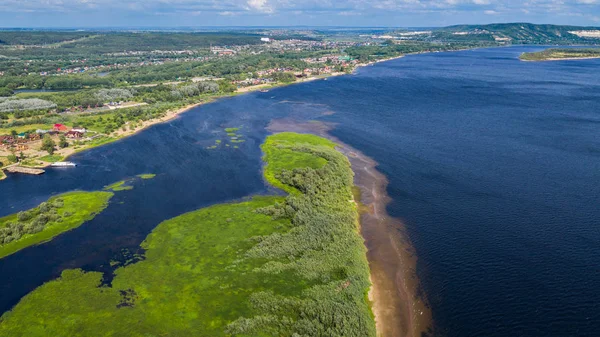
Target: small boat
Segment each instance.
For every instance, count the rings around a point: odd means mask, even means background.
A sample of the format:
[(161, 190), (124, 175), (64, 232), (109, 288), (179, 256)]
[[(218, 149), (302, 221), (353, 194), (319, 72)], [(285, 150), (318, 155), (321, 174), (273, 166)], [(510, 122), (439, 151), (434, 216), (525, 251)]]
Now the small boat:
[(51, 164), (52, 167), (75, 167), (78, 165), (72, 162), (56, 162)]
[(266, 89), (265, 89), (260, 90), (261, 93), (266, 93), (270, 91)]

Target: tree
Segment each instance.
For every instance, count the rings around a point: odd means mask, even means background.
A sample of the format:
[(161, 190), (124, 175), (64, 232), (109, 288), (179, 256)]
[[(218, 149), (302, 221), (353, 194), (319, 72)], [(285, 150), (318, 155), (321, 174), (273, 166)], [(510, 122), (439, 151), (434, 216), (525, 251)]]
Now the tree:
[(277, 72), (278, 73), (274, 73), (272, 76), (275, 81), (286, 83), (290, 83), (295, 81), (296, 79), (295, 75), (293, 73), (285, 72)]
[(18, 159), (16, 155), (12, 154), (10, 155), (8, 155), (7, 158), (11, 163), (15, 163), (18, 162)]
[(47, 151), (49, 155), (53, 155), (53, 152), (54, 154), (56, 144), (55, 143), (49, 135), (45, 135), (42, 142), (41, 150)]
[(62, 134), (59, 138), (59, 147), (61, 148), (65, 148), (69, 146), (69, 142), (68, 144), (66, 137), (63, 135)]
[(0, 87), (0, 97), (5, 97), (12, 96), (14, 93), (12, 89), (5, 87)]
[(11, 135), (12, 137), (16, 137), (18, 134), (16, 130), (11, 130)]
[(25, 158), (25, 154), (21, 151), (19, 155), (19, 159), (22, 160), (26, 159)]

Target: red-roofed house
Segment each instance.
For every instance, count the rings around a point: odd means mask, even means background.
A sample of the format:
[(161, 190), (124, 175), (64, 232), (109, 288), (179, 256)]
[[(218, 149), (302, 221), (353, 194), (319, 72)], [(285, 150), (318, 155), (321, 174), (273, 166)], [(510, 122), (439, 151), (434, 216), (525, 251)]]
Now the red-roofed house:
[(54, 124), (53, 130), (54, 129), (56, 131), (67, 131), (67, 127), (65, 125), (61, 124)]

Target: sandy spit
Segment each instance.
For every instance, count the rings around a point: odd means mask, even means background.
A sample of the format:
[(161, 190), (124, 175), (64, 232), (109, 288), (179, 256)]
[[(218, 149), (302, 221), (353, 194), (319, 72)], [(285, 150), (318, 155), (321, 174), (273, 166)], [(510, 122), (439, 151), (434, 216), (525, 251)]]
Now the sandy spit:
[(315, 134), (331, 140), (338, 144), (338, 150), (347, 156), (355, 174), (355, 184), (361, 191), (361, 203), (367, 207), (369, 211), (361, 213), (361, 233), (365, 241), (370, 269), (372, 286), (369, 294), (375, 319), (378, 336), (393, 337), (419, 337), (432, 332), (433, 326), (431, 311), (424, 295), (421, 291), (416, 271), (416, 255), (408, 237), (403, 223), (387, 214), (386, 207), (391, 200), (387, 193), (388, 179), (376, 169), (377, 163), (359, 151), (342, 142), (328, 133), (332, 125), (316, 122), (302, 122), (292, 119), (279, 119), (271, 122), (268, 128), (270, 132), (282, 132), (286, 131)]

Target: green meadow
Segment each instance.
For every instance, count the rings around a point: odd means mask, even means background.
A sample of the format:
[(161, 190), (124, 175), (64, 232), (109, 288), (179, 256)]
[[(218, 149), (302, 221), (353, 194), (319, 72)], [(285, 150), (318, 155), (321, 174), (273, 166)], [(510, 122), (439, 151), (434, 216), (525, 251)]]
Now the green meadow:
[(366, 250), (358, 231), (358, 213), (352, 199), (353, 174), (347, 159), (334, 149), (333, 143), (315, 136), (286, 133), (270, 136), (263, 146), (266, 164), (265, 175), (269, 181), (294, 192), (286, 197), (262, 196), (235, 203), (217, 205), (188, 213), (160, 223), (141, 245), (145, 252), (145, 258), (137, 263), (117, 268), (111, 285), (101, 285), (102, 273), (67, 269), (59, 279), (46, 283), (22, 299), (18, 305), (0, 318), (0, 336), (290, 336), (375, 336), (374, 322), (366, 295), (370, 286)]

